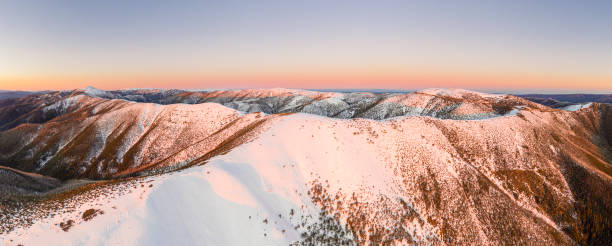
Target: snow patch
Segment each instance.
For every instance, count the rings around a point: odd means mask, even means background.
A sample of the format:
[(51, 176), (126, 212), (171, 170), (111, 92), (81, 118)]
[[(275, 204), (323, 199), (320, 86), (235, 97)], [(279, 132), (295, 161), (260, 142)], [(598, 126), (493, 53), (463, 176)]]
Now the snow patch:
[(568, 106), (563, 107), (559, 108), (562, 110), (569, 111), (577, 111), (586, 108), (590, 107), (592, 104), (592, 102), (590, 102), (588, 103), (580, 104), (576, 104)]
[(114, 98), (113, 94), (109, 92), (101, 90), (91, 86), (87, 86), (83, 91), (86, 95), (93, 97), (108, 98)]

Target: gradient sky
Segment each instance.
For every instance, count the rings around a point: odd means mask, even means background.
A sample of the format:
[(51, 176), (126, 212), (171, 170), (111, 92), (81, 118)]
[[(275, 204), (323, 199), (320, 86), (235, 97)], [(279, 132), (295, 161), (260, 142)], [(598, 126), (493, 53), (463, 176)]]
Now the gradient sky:
[(7, 0), (0, 5), (0, 89), (32, 90), (82, 88), (89, 85), (104, 89), (145, 87), (150, 88), (198, 88), (290, 87), (295, 88), (371, 88), (414, 89), (432, 87), (458, 87), (489, 90), (612, 92), (612, 1), (383, 1), (162, 1), (47, 1)]

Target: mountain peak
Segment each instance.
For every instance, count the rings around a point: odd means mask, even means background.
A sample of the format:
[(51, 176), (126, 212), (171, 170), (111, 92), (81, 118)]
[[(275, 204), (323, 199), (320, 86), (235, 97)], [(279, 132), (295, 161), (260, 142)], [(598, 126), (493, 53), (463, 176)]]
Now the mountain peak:
[(481, 97), (488, 98), (494, 98), (498, 97), (505, 96), (505, 94), (493, 94), (458, 88), (427, 88), (429, 89), (424, 89), (416, 92), (419, 93), (428, 94), (432, 95), (441, 96), (446, 96), (456, 98), (462, 98), (466, 96), (467, 95), (477, 95)]
[(83, 91), (84, 93), (89, 96), (96, 97), (107, 98), (111, 98), (113, 97), (112, 93), (96, 88), (92, 86), (88, 86), (83, 89)]

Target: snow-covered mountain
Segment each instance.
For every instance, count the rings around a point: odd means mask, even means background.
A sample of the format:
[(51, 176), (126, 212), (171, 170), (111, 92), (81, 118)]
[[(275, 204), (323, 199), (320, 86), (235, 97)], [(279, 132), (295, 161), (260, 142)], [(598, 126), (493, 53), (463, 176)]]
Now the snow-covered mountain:
[(320, 92), (284, 89), (268, 89), (201, 92), (145, 89), (107, 92), (89, 89), (33, 95), (0, 104), (0, 166), (0, 183), (2, 198), (0, 233), (5, 244), (87, 245), (367, 245), (371, 244), (492, 245), (502, 244), (541, 245), (604, 244), (612, 241), (612, 165), (612, 105), (594, 103), (569, 111), (550, 108), (512, 95), (495, 95), (456, 89), (433, 89), (404, 94)]

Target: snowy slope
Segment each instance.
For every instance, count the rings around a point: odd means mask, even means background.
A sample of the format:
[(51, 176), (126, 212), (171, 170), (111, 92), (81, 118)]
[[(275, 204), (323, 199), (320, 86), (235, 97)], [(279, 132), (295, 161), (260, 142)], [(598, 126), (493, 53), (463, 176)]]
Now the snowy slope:
[[(162, 125), (150, 134), (133, 134), (140, 146), (133, 156), (145, 170), (158, 164), (164, 166), (186, 161), (194, 165), (177, 171), (137, 177), (115, 179), (87, 184), (72, 192), (51, 193), (38, 202), (6, 204), (6, 212), (0, 213), (2, 242), (9, 245), (109, 245), (277, 245), (318, 243), (323, 244), (353, 244), (496, 245), (510, 242), (528, 245), (569, 245), (577, 243), (604, 242), (608, 224), (602, 219), (612, 211), (607, 206), (610, 196), (601, 191), (612, 187), (611, 170), (599, 138), (609, 133), (602, 131), (606, 112), (597, 103), (577, 111), (564, 111), (528, 105), (508, 111), (503, 116), (478, 120), (455, 120), (416, 116), (399, 117), (384, 121), (364, 119), (337, 119), (308, 114), (242, 114), (217, 104), (179, 105), (159, 105), (122, 102), (117, 109), (93, 116), (97, 134), (110, 137), (114, 120), (139, 112), (133, 127), (146, 129), (157, 118)], [(503, 101), (506, 96), (484, 95), (471, 101)], [(444, 92), (444, 97), (466, 97), (467, 91)], [(103, 102), (87, 111), (106, 108)], [(172, 153), (156, 158), (149, 153)], [(594, 221), (599, 227), (591, 227), (583, 221)], [(252, 127), (251, 123), (264, 120), (260, 126)], [(419, 98), (432, 96), (420, 91)], [(232, 119), (219, 123), (213, 119)]]
[[(305, 226), (320, 223), (319, 214), (322, 210), (336, 216), (339, 224), (352, 226), (353, 233), (364, 229), (364, 235), (346, 237), (364, 241), (396, 239), (405, 243), (462, 244), (472, 242), (486, 244), (509, 240), (528, 242), (534, 237), (543, 244), (565, 244), (574, 241), (563, 233), (558, 223), (573, 223), (554, 221), (554, 214), (532, 199), (539, 191), (509, 189), (515, 182), (502, 174), (510, 170), (533, 170), (532, 162), (541, 161), (543, 157), (520, 151), (525, 145), (538, 149), (529, 140), (532, 129), (548, 122), (535, 116), (525, 115), (534, 128), (526, 126), (519, 131), (503, 130), (500, 126), (528, 124), (516, 116), (477, 122), (446, 121), (415, 117), (383, 122), (364, 120), (335, 120), (309, 115), (299, 114), (273, 120), (271, 127), (253, 141), (232, 149), (229, 153), (209, 160), (207, 164), (160, 176), (156, 176), (137, 181), (134, 189), (126, 184), (120, 185), (130, 191), (130, 195), (94, 198), (77, 209), (49, 220), (40, 220), (33, 227), (12, 231), (6, 239), (33, 245), (42, 241), (60, 244), (103, 244), (107, 242), (141, 245), (165, 245), (169, 243), (207, 245), (284, 245), (306, 239), (299, 235), (310, 230), (295, 227), (306, 221)], [(569, 206), (572, 192), (559, 173), (542, 172), (534, 177), (541, 180), (554, 200), (562, 206)], [(495, 147), (502, 152), (494, 156), (480, 155), (468, 162), (459, 150), (464, 143), (495, 143), (494, 138), (501, 139)], [(476, 138), (452, 142), (444, 131), (445, 127), (464, 129)], [(79, 217), (88, 208), (100, 209), (105, 212), (86, 222)], [(72, 218), (76, 224), (66, 232), (56, 225)], [(505, 235), (504, 223), (511, 223), (520, 236)], [(554, 155), (562, 146), (544, 148), (542, 155)], [(466, 182), (485, 178), (466, 190)], [(500, 225), (499, 231), (492, 234), (487, 230)], [(482, 220), (496, 213), (501, 218)], [(449, 228), (463, 233), (450, 235)], [(571, 116), (563, 121), (576, 124)], [(513, 156), (518, 149), (520, 158)]]

